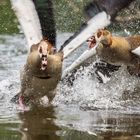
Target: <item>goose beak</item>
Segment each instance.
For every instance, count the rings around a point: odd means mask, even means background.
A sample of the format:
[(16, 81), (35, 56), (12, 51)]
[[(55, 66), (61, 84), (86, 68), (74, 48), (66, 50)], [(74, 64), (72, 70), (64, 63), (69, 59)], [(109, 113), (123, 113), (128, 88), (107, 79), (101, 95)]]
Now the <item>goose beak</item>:
[(47, 55), (42, 55), (41, 60), (41, 68), (40, 69), (44, 71), (45, 70), (47, 69), (47, 63), (48, 65), (47, 59)]
[(95, 47), (96, 43), (96, 41), (95, 36), (90, 37), (87, 41), (88, 45), (88, 46), (90, 49), (94, 47)]
[(41, 59), (41, 66), (40, 70), (44, 70), (43, 71), (47, 69), (47, 64), (48, 64), (47, 60), (48, 56), (48, 44), (44, 41), (42, 41), (39, 46), (38, 50), (40, 59)]

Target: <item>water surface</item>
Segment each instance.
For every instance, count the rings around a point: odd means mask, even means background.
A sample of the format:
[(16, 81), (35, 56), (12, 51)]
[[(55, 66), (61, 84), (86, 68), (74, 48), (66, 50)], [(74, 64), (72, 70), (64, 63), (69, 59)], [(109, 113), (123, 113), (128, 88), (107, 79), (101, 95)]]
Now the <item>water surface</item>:
[[(0, 140), (140, 140), (140, 95), (138, 87), (140, 82), (138, 78), (130, 76), (124, 68), (122, 68), (118, 71), (114, 73), (110, 80), (105, 84), (100, 84), (96, 78), (94, 74), (90, 76), (89, 72), (95, 72), (94, 68), (92, 64), (85, 69), (81, 69), (74, 75), (78, 77), (73, 83), (72, 85), (65, 81), (59, 83), (57, 90), (57, 94), (53, 102), (53, 106), (48, 107), (44, 105), (32, 108), (31, 110), (23, 112), (19, 107), (11, 103), (10, 104), (10, 100), (20, 89), (20, 70), (26, 62), (27, 52), (25, 47), (26, 45), (24, 37), (19, 35), (14, 36), (0, 36)], [(85, 45), (82, 49), (72, 55), (69, 59), (65, 60), (64, 67), (70, 64), (81, 52), (86, 47)], [(71, 34), (59, 34), (58, 39), (58, 47)]]

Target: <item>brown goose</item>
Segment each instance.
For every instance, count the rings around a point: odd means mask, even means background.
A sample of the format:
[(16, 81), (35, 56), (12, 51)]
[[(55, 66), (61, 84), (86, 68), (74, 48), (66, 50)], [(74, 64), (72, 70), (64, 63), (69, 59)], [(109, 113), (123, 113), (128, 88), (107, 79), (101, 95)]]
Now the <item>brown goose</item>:
[(29, 53), (27, 59), (27, 61), (22, 72), (21, 73), (21, 91), (16, 95), (19, 99), (18, 101), (21, 105), (24, 104), (34, 103), (38, 103), (41, 98), (46, 95), (51, 102), (55, 95), (52, 91), (56, 88), (56, 87), (61, 78), (62, 68), (63, 53), (62, 52), (56, 53), (54, 48), (49, 41), (45, 40), (41, 40), (38, 44), (32, 45)]
[(132, 74), (139, 74), (140, 72), (140, 57), (139, 53), (140, 41), (140, 35), (133, 36), (129, 37), (122, 37), (112, 36), (112, 34), (107, 30), (99, 30), (89, 41), (89, 46), (90, 48), (95, 46), (94, 43), (95, 45), (98, 41), (99, 44), (96, 49), (97, 53), (98, 56), (103, 60), (110, 64), (117, 65), (127, 65), (128, 67), (129, 72)]

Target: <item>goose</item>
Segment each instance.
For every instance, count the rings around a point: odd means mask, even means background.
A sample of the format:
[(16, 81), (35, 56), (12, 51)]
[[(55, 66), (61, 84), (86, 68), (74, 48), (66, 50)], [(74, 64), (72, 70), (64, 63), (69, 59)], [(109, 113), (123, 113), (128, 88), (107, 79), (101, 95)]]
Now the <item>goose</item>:
[(27, 59), (26, 63), (21, 74), (21, 90), (18, 94), (20, 97), (20, 101), (27, 103), (27, 100), (30, 99), (29, 101), (30, 105), (31, 103), (34, 104), (39, 103), (40, 99), (45, 96), (47, 96), (48, 99), (50, 103), (51, 102), (55, 95), (55, 92), (53, 92), (61, 78), (62, 69), (63, 53), (60, 52), (58, 53), (54, 51), (55, 48), (46, 40), (41, 40), (38, 44), (32, 45), (29, 53)]
[(89, 48), (93, 48), (98, 42), (98, 44), (96, 47), (96, 52), (100, 59), (110, 64), (118, 66), (123, 65), (124, 65), (128, 66), (128, 70), (129, 70), (131, 74), (139, 74), (140, 72), (140, 68), (139, 70), (140, 64), (140, 35), (137, 35), (128, 37), (114, 36), (107, 30), (101, 29), (102, 30), (98, 30), (95, 35), (91, 38), (89, 40)]
[[(36, 1), (28, 0), (20, 1), (22, 0), (11, 0), (12, 5), (16, 15), (23, 29), (28, 45), (27, 44), (28, 53), (26, 62), (20, 74), (21, 84), (20, 92), (14, 96), (11, 100), (12, 102), (16, 102), (17, 103), (21, 106), (23, 107), (27, 105), (29, 105), (38, 104), (43, 97), (47, 97), (47, 99), (48, 99), (50, 103), (53, 99), (55, 95), (55, 89), (57, 85), (61, 78), (62, 69), (63, 55), (63, 51), (61, 51), (57, 52), (56, 47), (56, 34), (55, 23), (53, 15), (52, 1), (50, 0), (44, 0), (39, 3)], [(29, 14), (27, 17), (27, 13)]]

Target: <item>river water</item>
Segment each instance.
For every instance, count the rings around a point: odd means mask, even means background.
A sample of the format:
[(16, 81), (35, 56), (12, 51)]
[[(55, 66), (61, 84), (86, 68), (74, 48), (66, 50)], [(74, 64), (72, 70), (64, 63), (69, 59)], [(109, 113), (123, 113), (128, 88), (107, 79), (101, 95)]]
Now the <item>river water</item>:
[[(72, 85), (65, 81), (61, 81), (58, 86), (57, 90), (57, 94), (53, 102), (53, 106), (48, 107), (44, 105), (35, 107), (30, 110), (26, 111), (21, 110), (17, 105), (11, 103), (10, 100), (20, 89), (20, 70), (24, 65), (26, 60), (27, 54), (25, 39), (22, 35), (15, 35), (11, 36), (0, 36), (0, 140), (140, 140), (140, 95), (138, 86), (140, 81), (139, 78), (130, 76), (127, 72), (124, 67), (120, 68), (119, 71), (113, 73), (112, 77), (106, 84), (102, 84), (98, 81), (94, 75), (90, 75), (89, 72), (94, 71), (93, 64), (89, 65), (87, 68), (79, 70), (75, 75), (77, 78)], [(64, 62), (64, 68), (72, 62), (82, 51), (86, 46), (85, 46), (80, 50), (74, 54)], [(58, 33), (58, 46), (63, 43), (65, 39), (71, 35), (67, 33), (63, 34)]]

